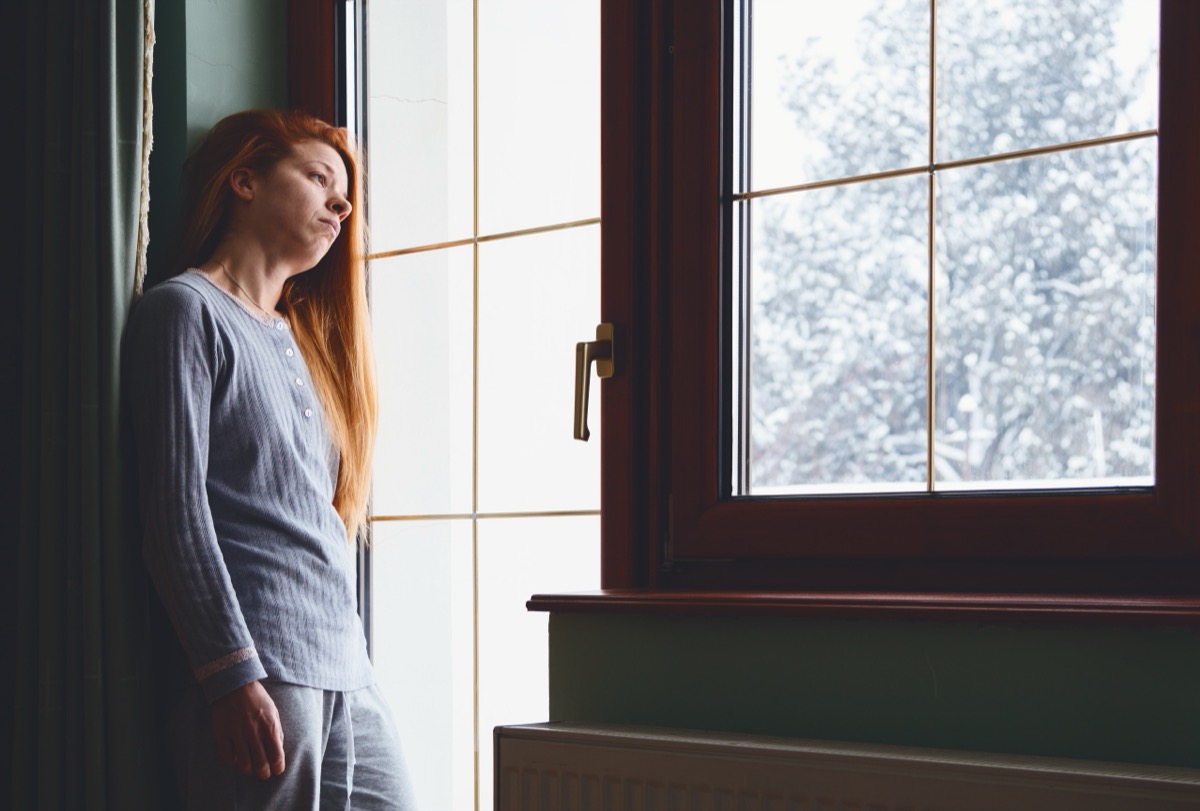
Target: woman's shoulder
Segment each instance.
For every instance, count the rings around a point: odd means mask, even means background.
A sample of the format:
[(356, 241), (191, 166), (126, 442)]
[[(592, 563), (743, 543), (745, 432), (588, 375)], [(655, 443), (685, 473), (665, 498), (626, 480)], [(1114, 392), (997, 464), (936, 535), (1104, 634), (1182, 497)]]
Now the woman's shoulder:
[(187, 270), (163, 281), (146, 290), (139, 302), (138, 307), (148, 302), (154, 307), (194, 307), (206, 303), (210, 298), (208, 294), (211, 283), (204, 279), (200, 272), (193, 270)]
[(165, 334), (181, 336), (219, 332), (215, 311), (219, 306), (214, 301), (211, 284), (200, 273), (187, 271), (157, 284), (147, 290), (131, 309), (129, 320), (129, 332), (139, 336), (161, 336)]
[(213, 301), (211, 285), (200, 273), (193, 271), (186, 271), (148, 288), (132, 309), (131, 318), (137, 320), (167, 318), (176, 319), (186, 319), (203, 318), (204, 314), (212, 309)]

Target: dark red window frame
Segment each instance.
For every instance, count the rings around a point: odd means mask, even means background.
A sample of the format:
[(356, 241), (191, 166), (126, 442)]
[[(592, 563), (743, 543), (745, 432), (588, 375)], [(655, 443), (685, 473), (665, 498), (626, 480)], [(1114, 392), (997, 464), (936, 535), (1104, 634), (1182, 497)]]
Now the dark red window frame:
[(336, 84), (338, 73), (335, 64), (337, 45), (336, 15), (338, 7), (345, 5), (345, 0), (287, 0), (287, 36), (288, 103), (291, 108), (303, 110), (327, 122), (336, 123)]
[(722, 125), (724, 6), (723, 0), (606, 0), (602, 7), (603, 320), (617, 325), (617, 376), (602, 383), (602, 518), (604, 594), (534, 599), (533, 607), (557, 610), (673, 610), (733, 612), (919, 610), (925, 613), (1015, 613), (1033, 615), (1200, 617), (1200, 306), (1200, 275), (1191, 270), (1200, 257), (1200, 87), (1182, 77), (1200, 75), (1200, 5), (1184, 0), (1163, 0), (1159, 221), (1158, 387), (1156, 487), (1141, 494), (1016, 494), (820, 500), (728, 499), (719, 490), (722, 382), (719, 371), (723, 306), (721, 265)]

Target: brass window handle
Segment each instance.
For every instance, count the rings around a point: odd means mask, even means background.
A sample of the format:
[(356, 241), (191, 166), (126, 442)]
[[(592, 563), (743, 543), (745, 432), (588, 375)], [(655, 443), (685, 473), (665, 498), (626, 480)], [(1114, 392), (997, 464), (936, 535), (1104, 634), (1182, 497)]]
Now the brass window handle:
[(574, 439), (587, 441), (590, 436), (587, 420), (590, 385), (590, 366), (595, 361), (597, 376), (602, 379), (611, 378), (614, 372), (613, 324), (603, 322), (596, 327), (596, 340), (576, 343), (574, 422)]

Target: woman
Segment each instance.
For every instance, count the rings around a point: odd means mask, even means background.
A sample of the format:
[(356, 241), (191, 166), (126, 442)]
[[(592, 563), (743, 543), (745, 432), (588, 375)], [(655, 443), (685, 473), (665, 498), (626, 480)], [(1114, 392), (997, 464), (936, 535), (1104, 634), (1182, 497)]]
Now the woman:
[(177, 276), (152, 288), (133, 310), (126, 340), (147, 567), (171, 621), (180, 649), (168, 703), (171, 741), (183, 806), (192, 809), (396, 809), (413, 807), (394, 727), (374, 681), (356, 606), (355, 538), (365, 516), (376, 415), (376, 397), (365, 288), (361, 174), (348, 133), (301, 113), (257, 110), (232, 115), (217, 123), (185, 165), (186, 187)]

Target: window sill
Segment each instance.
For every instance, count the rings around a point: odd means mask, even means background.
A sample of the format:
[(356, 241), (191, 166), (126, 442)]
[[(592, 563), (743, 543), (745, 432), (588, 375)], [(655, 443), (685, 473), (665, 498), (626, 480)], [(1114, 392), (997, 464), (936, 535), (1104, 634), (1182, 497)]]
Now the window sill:
[(989, 594), (918, 593), (892, 594), (853, 592), (677, 591), (642, 589), (609, 589), (589, 592), (533, 595), (527, 603), (528, 610), (557, 613), (638, 614), (665, 616), (784, 617), (1058, 622), (1104, 624), (1200, 625), (1200, 597), (1184, 596)]

